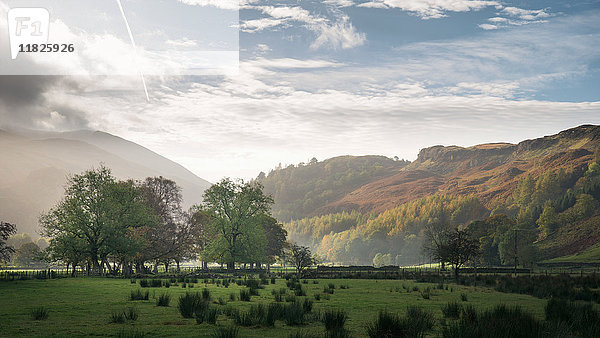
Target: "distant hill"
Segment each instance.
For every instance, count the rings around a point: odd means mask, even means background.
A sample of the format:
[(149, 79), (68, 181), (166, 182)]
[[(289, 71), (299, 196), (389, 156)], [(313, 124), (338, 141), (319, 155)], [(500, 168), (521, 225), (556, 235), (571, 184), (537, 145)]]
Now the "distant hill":
[(274, 197), (275, 203), (273, 210), (274, 216), (281, 221), (287, 221), (312, 215), (318, 214), (320, 209), (324, 206), (339, 200), (354, 190), (374, 181), (400, 173), (398, 172), (410, 162), (401, 160), (395, 160), (382, 156), (343, 156), (333, 158), (320, 162), (314, 159), (307, 164), (303, 163), (273, 170), (266, 176), (263, 172), (256, 180), (264, 185), (264, 191)]
[[(600, 238), (600, 229), (590, 225), (598, 222), (586, 219), (600, 213), (600, 126), (584, 125), (549, 136), (524, 141), (517, 144), (499, 143), (483, 144), (470, 147), (446, 146), (434, 146), (420, 150), (417, 160), (411, 163), (397, 163), (389, 159), (378, 159), (379, 163), (367, 161), (367, 168), (379, 167), (375, 174), (365, 173), (347, 185), (342, 179), (334, 184), (325, 185), (312, 177), (302, 179), (310, 169), (314, 175), (325, 175), (324, 168), (328, 164), (346, 160), (348, 165), (331, 172), (341, 177), (345, 168), (352, 168), (353, 157), (342, 157), (319, 162), (320, 166), (290, 167), (273, 171), (262, 181), (275, 198), (275, 210), (285, 216), (283, 220), (296, 219), (286, 225), (292, 239), (311, 246), (324, 257), (334, 257), (337, 262), (368, 264), (376, 253), (395, 255), (398, 261), (405, 263), (418, 257), (413, 241), (420, 242), (424, 225), (442, 217), (451, 221), (456, 213), (465, 213), (464, 209), (473, 210), (472, 215), (453, 219), (463, 224), (495, 214), (505, 214), (517, 221), (519, 226), (531, 228), (532, 240), (540, 251), (540, 258), (551, 258), (560, 255), (574, 254), (591, 246)], [(558, 219), (550, 225), (540, 217), (545, 208), (553, 208), (547, 212)], [(453, 206), (439, 215), (431, 205)], [(327, 191), (327, 198), (311, 199), (310, 203), (302, 205), (306, 197), (321, 196)], [(588, 239), (582, 242), (581, 235)], [(290, 191), (298, 193), (289, 196)]]
[(320, 205), (313, 214), (325, 214), (344, 211), (349, 212), (353, 210), (379, 213), (404, 203), (437, 193), (462, 195), (471, 194), (477, 195), (486, 206), (491, 206), (511, 195), (518, 181), (529, 174), (536, 176), (549, 168), (569, 168), (581, 173), (592, 159), (594, 150), (600, 148), (600, 126), (585, 125), (550, 136), (521, 142), (515, 145), (506, 143), (486, 144), (466, 148), (455, 146), (435, 146), (421, 150), (416, 160), (405, 167), (399, 172), (371, 181), (347, 194), (338, 200)]
[(16, 132), (0, 131), (0, 220), (17, 223), (19, 232), (28, 232), (33, 235), (37, 234), (38, 228), (37, 220), (40, 213), (52, 207), (62, 196), (67, 176), (104, 164), (112, 169), (114, 175), (119, 178), (142, 179), (149, 176), (162, 176), (175, 180), (182, 188), (185, 206), (202, 201), (203, 191), (211, 185), (208, 181), (201, 179), (180, 165), (161, 156), (137, 144), (103, 132), (81, 131), (64, 133), (24, 132)]

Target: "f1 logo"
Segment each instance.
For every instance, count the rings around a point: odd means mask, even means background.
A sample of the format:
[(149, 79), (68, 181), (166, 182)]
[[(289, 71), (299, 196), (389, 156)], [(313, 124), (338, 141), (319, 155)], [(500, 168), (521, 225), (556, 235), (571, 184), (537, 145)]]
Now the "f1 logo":
[(50, 15), (48, 10), (44, 8), (14, 8), (9, 10), (8, 15), (9, 34), (11, 47), (11, 55), (13, 60), (16, 59), (21, 49), (21, 45), (32, 44), (37, 44), (39, 45), (47, 43), (49, 34), (49, 23)]

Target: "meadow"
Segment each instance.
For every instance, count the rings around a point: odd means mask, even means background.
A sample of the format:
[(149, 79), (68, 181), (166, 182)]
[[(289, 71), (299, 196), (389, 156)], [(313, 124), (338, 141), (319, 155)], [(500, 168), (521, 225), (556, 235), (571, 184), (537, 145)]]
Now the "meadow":
[[(522, 294), (502, 293), (489, 288), (447, 284), (421, 283), (405, 280), (302, 280), (298, 282), (306, 296), (294, 296), (294, 291), (288, 288), (289, 281), (281, 278), (275, 280), (275, 284), (269, 279), (248, 302), (240, 300), (240, 293), (250, 289), (233, 281), (225, 287), (222, 280), (189, 279), (183, 282), (173, 279), (162, 279), (162, 287), (140, 287), (140, 281), (151, 284), (152, 280), (137, 280), (87, 277), (44, 280), (0, 282), (0, 334), (7, 337), (22, 336), (120, 336), (124, 337), (157, 336), (195, 337), (213, 335), (216, 327), (228, 327), (234, 324), (234, 320), (223, 313), (239, 311), (243, 312), (260, 303), (274, 303), (278, 293), (285, 292), (280, 300), (282, 304), (290, 303), (293, 298), (299, 301), (311, 300), (312, 314), (307, 316), (304, 325), (287, 325), (284, 320), (277, 320), (272, 328), (259, 325), (239, 326), (239, 337), (256, 337), (323, 336), (325, 332), (325, 325), (317, 319), (328, 310), (343, 310), (347, 315), (345, 327), (349, 335), (359, 337), (367, 335), (366, 326), (376, 318), (380, 309), (405, 315), (409, 306), (416, 306), (432, 313), (435, 323), (433, 329), (427, 332), (427, 336), (439, 336), (445, 323), (453, 321), (441, 311), (449, 303), (457, 303), (465, 306), (470, 305), (479, 311), (490, 309), (500, 304), (518, 305), (539, 320), (543, 320), (546, 300)], [(203, 293), (205, 289), (210, 293), (211, 307), (218, 309), (216, 324), (204, 323), (198, 325), (194, 318), (183, 318), (178, 309), (178, 299), (188, 293)], [(133, 312), (135, 319), (125, 319), (123, 323), (112, 323), (115, 314)], [(156, 306), (161, 295), (170, 295), (170, 306)], [(40, 310), (47, 313), (47, 319), (34, 320), (34, 313)], [(139, 290), (143, 299), (147, 291), (148, 300), (129, 300)]]

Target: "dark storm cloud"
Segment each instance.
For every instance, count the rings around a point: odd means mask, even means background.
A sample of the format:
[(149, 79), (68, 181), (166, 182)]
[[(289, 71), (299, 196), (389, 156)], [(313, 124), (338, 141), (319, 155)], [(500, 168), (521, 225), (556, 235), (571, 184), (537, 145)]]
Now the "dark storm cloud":
[(53, 102), (52, 93), (77, 90), (79, 86), (77, 82), (69, 78), (58, 76), (11, 76), (0, 76), (0, 127), (17, 128), (27, 128), (78, 129), (85, 128), (88, 123), (83, 112), (62, 103)]

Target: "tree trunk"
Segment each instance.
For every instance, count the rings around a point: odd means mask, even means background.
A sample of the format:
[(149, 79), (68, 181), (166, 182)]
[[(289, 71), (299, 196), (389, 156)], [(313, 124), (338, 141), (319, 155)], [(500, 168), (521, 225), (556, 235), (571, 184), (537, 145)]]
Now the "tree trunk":
[(234, 272), (235, 268), (235, 263), (233, 262), (228, 262), (227, 265), (227, 270), (230, 272)]
[(169, 268), (168, 270), (169, 266), (169, 262), (165, 262), (164, 264), (165, 268), (165, 271), (168, 275)]
[(180, 272), (180, 261), (178, 260), (174, 261), (176, 262), (176, 266), (177, 272)]

